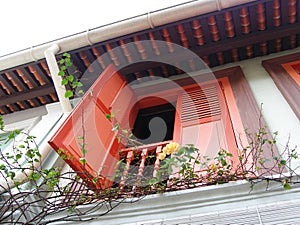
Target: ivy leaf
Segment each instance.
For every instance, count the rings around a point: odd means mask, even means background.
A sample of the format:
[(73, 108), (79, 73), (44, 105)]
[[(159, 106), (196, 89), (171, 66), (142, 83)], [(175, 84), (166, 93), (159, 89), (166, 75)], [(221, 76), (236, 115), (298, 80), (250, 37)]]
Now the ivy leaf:
[(71, 90), (67, 90), (65, 93), (65, 98), (69, 98), (73, 97), (73, 92)]
[(58, 74), (60, 76), (64, 76), (65, 74), (65, 72), (61, 70), (60, 70)]
[(84, 85), (80, 82), (76, 81), (72, 83), (72, 87), (74, 88), (81, 87)]
[(68, 81), (73, 82), (74, 78), (74, 76), (72, 75), (67, 76), (66, 78)]
[(65, 85), (64, 86), (68, 84), (69, 81), (67, 79), (63, 79), (61, 82), (61, 85)]
[(63, 56), (69, 58), (72, 56), (68, 53), (64, 53)]
[(66, 66), (61, 66), (60, 70), (63, 71), (67, 70)]
[(83, 90), (79, 90), (78, 93), (78, 95), (80, 95), (84, 94), (84, 91)]

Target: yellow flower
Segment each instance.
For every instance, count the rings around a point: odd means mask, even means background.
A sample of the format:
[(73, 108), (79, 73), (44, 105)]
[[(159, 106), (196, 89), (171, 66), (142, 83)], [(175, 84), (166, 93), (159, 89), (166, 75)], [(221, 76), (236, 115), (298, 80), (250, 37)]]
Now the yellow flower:
[(166, 146), (165, 146), (162, 151), (166, 156), (167, 154), (167, 150)]
[(159, 153), (159, 160), (161, 160), (165, 159), (166, 155), (167, 154), (161, 153)]
[(169, 143), (163, 148), (163, 152), (168, 155), (169, 155), (176, 151), (179, 145), (179, 144), (175, 142), (171, 142)]
[(219, 167), (215, 164), (210, 164), (209, 166), (209, 170), (214, 171), (216, 171), (218, 168)]
[(166, 151), (167, 156), (168, 155), (172, 154), (172, 148), (169, 147), (171, 146), (167, 146)]

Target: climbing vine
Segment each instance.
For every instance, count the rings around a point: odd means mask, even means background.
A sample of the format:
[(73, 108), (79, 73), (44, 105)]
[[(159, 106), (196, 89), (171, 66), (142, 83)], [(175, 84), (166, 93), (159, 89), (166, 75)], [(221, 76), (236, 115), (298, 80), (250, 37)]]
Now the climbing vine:
[(71, 98), (75, 95), (83, 95), (84, 93), (81, 87), (84, 85), (76, 78), (76, 76), (71, 71), (73, 64), (71, 60), (71, 55), (68, 53), (64, 53), (58, 63), (59, 63), (59, 71), (58, 75), (62, 78), (61, 84), (67, 88), (65, 95), (66, 98)]

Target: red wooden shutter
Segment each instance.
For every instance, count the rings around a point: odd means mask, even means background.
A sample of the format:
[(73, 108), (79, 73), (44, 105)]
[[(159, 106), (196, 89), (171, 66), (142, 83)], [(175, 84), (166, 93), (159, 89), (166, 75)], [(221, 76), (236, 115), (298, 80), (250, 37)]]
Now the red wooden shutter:
[(219, 83), (211, 84), (195, 88), (187, 89), (179, 98), (178, 102), (180, 118), (180, 136), (179, 138), (182, 144), (193, 144), (198, 147), (202, 155), (208, 156), (211, 158), (215, 157), (218, 151), (222, 148), (229, 151), (237, 157), (237, 147), (231, 122), (223, 92)]
[[(100, 76), (85, 95), (82, 100), (74, 109), (59, 129), (51, 139), (49, 143), (57, 152), (60, 148), (64, 150), (64, 154), (72, 157), (65, 159), (75, 172), (83, 172), (78, 174), (83, 178), (93, 178), (99, 176), (99, 181), (98, 188), (105, 188), (110, 186), (112, 182), (109, 178), (113, 176), (115, 172), (115, 166), (119, 159), (118, 151), (121, 144), (117, 142), (116, 133), (111, 129), (114, 125), (112, 121), (106, 118), (106, 114), (115, 113), (118, 121), (124, 125), (129, 120), (124, 117), (129, 117), (128, 112), (135, 97), (133, 92), (121, 75), (113, 66), (109, 66)], [(86, 158), (86, 164), (82, 165), (79, 158)], [(85, 156), (82, 151), (82, 143), (87, 151)]]

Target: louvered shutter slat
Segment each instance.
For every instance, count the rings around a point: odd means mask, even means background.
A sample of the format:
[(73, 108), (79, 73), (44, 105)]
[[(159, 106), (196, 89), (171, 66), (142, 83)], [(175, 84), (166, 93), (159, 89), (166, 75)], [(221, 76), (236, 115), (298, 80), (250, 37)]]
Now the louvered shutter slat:
[(212, 85), (212, 86), (202, 89), (187, 90), (186, 93), (183, 94), (182, 99), (182, 105), (181, 120), (183, 123), (189, 121), (203, 119), (208, 118), (214, 116), (220, 116), (221, 114), (221, 110), (220, 103), (218, 97), (218, 89), (217, 85)]

